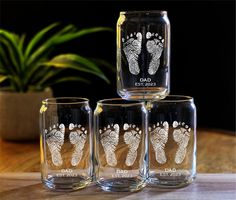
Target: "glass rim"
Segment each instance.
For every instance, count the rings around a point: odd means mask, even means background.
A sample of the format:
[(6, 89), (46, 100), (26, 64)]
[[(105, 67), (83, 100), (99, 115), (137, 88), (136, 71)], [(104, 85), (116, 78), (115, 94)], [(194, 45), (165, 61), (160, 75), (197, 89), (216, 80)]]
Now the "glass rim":
[[(131, 101), (120, 98), (111, 98), (107, 99), (104, 99), (97, 101), (97, 104), (100, 105), (105, 106), (103, 105), (108, 106), (119, 106), (123, 107), (136, 106), (144, 105), (144, 102), (136, 101)], [(116, 103), (118, 102), (124, 102), (122, 103)]]
[(167, 15), (167, 11), (165, 10), (145, 10), (147, 11), (143, 10), (131, 10), (129, 11), (120, 11), (120, 15), (131, 14), (156, 14)]
[[(51, 98), (47, 98), (43, 100), (42, 101), (43, 104), (54, 105), (64, 105), (77, 104), (81, 104), (88, 103), (89, 101), (89, 99), (81, 97), (57, 97), (53, 98), (53, 97)], [(65, 102), (60, 102), (60, 101), (64, 101)], [(60, 100), (59, 101), (59, 102), (56, 101)]]
[(167, 95), (165, 98), (158, 101), (156, 102), (159, 103), (173, 103), (188, 102), (192, 102), (194, 98), (190, 96), (184, 95)]

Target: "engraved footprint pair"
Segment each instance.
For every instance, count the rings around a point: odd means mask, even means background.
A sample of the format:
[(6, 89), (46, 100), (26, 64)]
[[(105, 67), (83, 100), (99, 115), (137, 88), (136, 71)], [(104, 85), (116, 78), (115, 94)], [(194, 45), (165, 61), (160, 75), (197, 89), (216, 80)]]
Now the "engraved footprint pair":
[[(125, 38), (122, 38), (123, 46), (123, 50), (127, 59), (129, 66), (129, 70), (131, 74), (137, 75), (140, 73), (140, 69), (138, 63), (138, 58), (141, 52), (142, 46), (142, 41), (143, 37), (141, 33), (139, 32), (131, 33), (130, 35)], [(151, 56), (151, 60), (149, 64), (148, 72), (150, 75), (154, 75), (157, 71), (159, 67), (160, 63), (160, 58), (162, 54), (163, 48), (164, 39), (157, 33), (146, 32), (146, 39), (148, 40), (146, 44), (146, 48), (148, 52)]]
[[(118, 124), (113, 124), (106, 126), (103, 130), (99, 129), (100, 136), (100, 140), (105, 153), (107, 164), (111, 166), (116, 166), (117, 164), (117, 160), (115, 152), (118, 144), (119, 142), (119, 136), (120, 128)], [(125, 162), (127, 166), (132, 166), (134, 163), (137, 157), (137, 152), (141, 138), (141, 135), (142, 131), (135, 125), (125, 123), (123, 126), (123, 130), (125, 131), (124, 136), (124, 142), (128, 145), (129, 149), (128, 154), (127, 152), (126, 160)]]
[[(49, 148), (52, 157), (52, 161), (55, 166), (60, 166), (64, 163), (63, 162), (61, 155), (61, 150), (62, 146), (64, 143), (65, 129), (65, 125), (63, 124), (58, 125), (57, 123), (57, 125), (53, 125), (51, 128), (50, 126), (48, 131), (46, 128), (44, 132), (46, 136), (46, 142)], [(73, 144), (75, 149), (72, 155), (71, 161), (71, 165), (76, 167), (79, 163), (82, 157), (85, 144), (87, 136), (87, 131), (83, 126), (71, 123), (69, 125), (69, 130), (71, 131), (69, 137), (71, 144)]]
[[(166, 144), (168, 140), (168, 136), (169, 126), (168, 122), (164, 122), (159, 124), (153, 125), (153, 127), (149, 127), (150, 139), (150, 140), (155, 152), (155, 156), (158, 163), (162, 164), (166, 163), (167, 160), (164, 149)], [(175, 162), (180, 165), (183, 161), (185, 157), (186, 153), (186, 149), (190, 138), (190, 134), (191, 128), (188, 127), (184, 122), (180, 122), (174, 121), (172, 125), (173, 128), (175, 128), (173, 132), (173, 138), (175, 142), (177, 142), (178, 147), (177, 151), (175, 155)]]

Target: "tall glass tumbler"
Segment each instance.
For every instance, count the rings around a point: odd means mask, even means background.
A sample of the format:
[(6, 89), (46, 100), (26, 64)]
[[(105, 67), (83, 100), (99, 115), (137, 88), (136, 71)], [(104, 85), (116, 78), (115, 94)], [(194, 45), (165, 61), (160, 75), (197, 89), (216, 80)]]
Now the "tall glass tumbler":
[(94, 113), (95, 127), (94, 131), (95, 137), (95, 172), (98, 185), (105, 191), (137, 191), (145, 186), (148, 174), (148, 162), (147, 125), (147, 112), (144, 103), (140, 102), (127, 101), (120, 99), (109, 99), (98, 101), (96, 109)]
[(117, 90), (119, 95), (124, 99), (141, 100), (150, 100), (157, 99), (157, 100), (165, 98), (169, 94), (170, 80), (170, 23), (166, 11), (127, 11), (125, 12), (121, 12), (117, 23)]
[(40, 138), (41, 164), (41, 175), (43, 184), (48, 188), (54, 190), (74, 190), (86, 187), (92, 180), (92, 172), (93, 170), (91, 161), (92, 159), (92, 142), (91, 138), (92, 136), (91, 132), (92, 112), (90, 108), (88, 99), (82, 98), (74, 98), (67, 97), (63, 98), (50, 98), (43, 101), (40, 111), (40, 127), (41, 131)]
[(150, 102), (147, 104), (149, 112), (149, 122), (148, 126), (149, 142), (149, 165), (150, 169), (149, 176), (149, 184), (164, 187), (181, 187), (190, 184), (195, 179), (196, 173), (196, 108), (192, 97), (173, 95), (168, 95), (165, 99), (154, 102)]

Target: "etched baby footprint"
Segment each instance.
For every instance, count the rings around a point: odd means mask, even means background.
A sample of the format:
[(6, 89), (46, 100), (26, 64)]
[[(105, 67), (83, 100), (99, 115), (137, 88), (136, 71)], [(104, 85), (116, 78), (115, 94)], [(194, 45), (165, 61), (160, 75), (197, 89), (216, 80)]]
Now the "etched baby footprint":
[(120, 128), (118, 124), (112, 124), (110, 125), (109, 125), (102, 130), (101, 129), (99, 130), (100, 136), (100, 140), (105, 153), (107, 164), (111, 166), (115, 166), (117, 165), (117, 161), (115, 153), (115, 151), (119, 141), (119, 134)]
[(124, 134), (124, 142), (128, 145), (129, 149), (128, 153), (126, 157), (126, 161), (125, 162), (127, 166), (132, 166), (134, 163), (137, 157), (137, 150), (139, 146), (141, 138), (141, 135), (142, 131), (135, 125), (125, 123), (123, 127), (123, 128), (126, 132)]
[(139, 31), (136, 35), (136, 33), (132, 34), (131, 32), (130, 36), (127, 36), (127, 42), (125, 38), (122, 38), (123, 46), (123, 50), (125, 54), (129, 65), (129, 69), (130, 73), (134, 74), (135, 75), (139, 74), (140, 70), (138, 63), (138, 57), (141, 52), (142, 35)]
[(71, 164), (73, 166), (77, 166), (81, 160), (81, 159), (83, 155), (83, 150), (86, 142), (87, 134), (87, 130), (83, 127), (80, 126), (82, 125), (78, 125), (76, 124), (70, 123), (69, 126), (69, 130), (71, 131), (69, 137), (71, 144), (73, 144), (75, 148), (75, 149), (72, 155)]
[(154, 75), (157, 71), (159, 67), (160, 63), (160, 58), (162, 54), (163, 48), (164, 39), (162, 39), (162, 37), (156, 33), (156, 34), (148, 32), (146, 34), (146, 39), (148, 39), (147, 43), (146, 44), (147, 51), (151, 54), (151, 58), (152, 57), (149, 65), (148, 72), (150, 75)]
[(166, 162), (167, 160), (164, 149), (166, 144), (168, 140), (168, 137), (169, 125), (167, 121), (163, 122), (163, 123), (161, 122), (160, 124), (158, 123), (152, 127), (149, 127), (150, 140), (153, 148), (155, 152), (156, 161), (161, 164), (167, 163)]
[(185, 157), (186, 153), (186, 149), (190, 138), (190, 134), (191, 128), (183, 122), (182, 123), (180, 122), (174, 121), (173, 124), (173, 128), (177, 128), (173, 131), (173, 138), (176, 143), (177, 141), (178, 146), (179, 146), (175, 156), (175, 161), (177, 164), (181, 164), (183, 161)]
[(49, 132), (46, 128), (44, 131), (46, 138), (46, 142), (49, 148), (50, 154), (51, 152), (52, 161), (55, 166), (58, 166), (62, 165), (63, 161), (62, 160), (61, 153), (60, 155), (61, 148), (64, 143), (65, 128), (64, 124), (60, 124), (58, 127), (58, 124), (56, 125), (51, 126), (53, 127), (49, 127)]

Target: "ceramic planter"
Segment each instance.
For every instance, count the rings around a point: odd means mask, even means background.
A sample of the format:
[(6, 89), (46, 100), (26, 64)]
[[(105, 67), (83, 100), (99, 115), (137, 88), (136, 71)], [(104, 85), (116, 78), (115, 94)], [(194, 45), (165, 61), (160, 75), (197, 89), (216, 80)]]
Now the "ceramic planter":
[(17, 93), (15, 92), (0, 92), (0, 137), (5, 140), (17, 141), (21, 141), (34, 140), (39, 139), (39, 110), (41, 105), (41, 101), (46, 98), (52, 97), (52, 91), (49, 89), (44, 90), (46, 91), (40, 92)]

